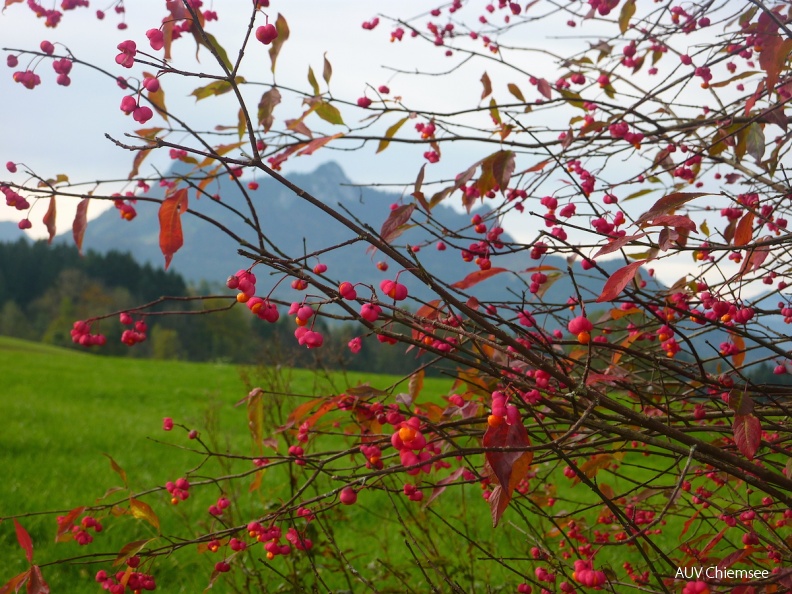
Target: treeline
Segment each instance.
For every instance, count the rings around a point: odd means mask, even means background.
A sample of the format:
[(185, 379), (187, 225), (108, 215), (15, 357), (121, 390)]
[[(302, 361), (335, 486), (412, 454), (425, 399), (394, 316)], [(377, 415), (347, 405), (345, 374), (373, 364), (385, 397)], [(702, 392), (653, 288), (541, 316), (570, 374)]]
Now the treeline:
[[(112, 251), (105, 254), (89, 251), (81, 256), (73, 245), (21, 241), (0, 244), (0, 334), (76, 349), (69, 334), (74, 321), (89, 318), (101, 313), (130, 310), (164, 296), (188, 298), (212, 292), (210, 286), (190, 287), (179, 274), (137, 262), (130, 254)], [(412, 353), (405, 355), (403, 346), (382, 345), (373, 337), (366, 338), (358, 355), (350, 354), (347, 343), (360, 328), (341, 324), (329, 327), (318, 319), (315, 328), (323, 333), (326, 342), (321, 349), (309, 350), (298, 346), (293, 334), (295, 321), (282, 314), (278, 323), (270, 324), (255, 317), (242, 305), (207, 315), (206, 310), (228, 306), (231, 300), (173, 301), (153, 307), (145, 318), (148, 327), (147, 340), (130, 348), (120, 341), (124, 328), (116, 316), (93, 323), (93, 331), (107, 335), (107, 346), (93, 352), (109, 355), (255, 364), (278, 364), (301, 367), (323, 366), (334, 369), (402, 374), (411, 372), (420, 364)], [(212, 291), (217, 294), (229, 294), (225, 287)]]

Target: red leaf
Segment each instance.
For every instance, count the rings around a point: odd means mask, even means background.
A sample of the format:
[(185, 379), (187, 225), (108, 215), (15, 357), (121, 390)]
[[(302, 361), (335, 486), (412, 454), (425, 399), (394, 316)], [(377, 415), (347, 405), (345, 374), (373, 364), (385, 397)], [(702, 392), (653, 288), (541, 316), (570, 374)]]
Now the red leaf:
[(48, 209), (44, 216), (42, 221), (48, 230), (48, 244), (51, 244), (56, 232), (56, 200), (55, 196), (51, 196)]
[(512, 151), (499, 151), (495, 156), (492, 162), (492, 173), (499, 186), (501, 192), (505, 193), (515, 169), (515, 153)]
[(65, 516), (59, 517), (57, 521), (58, 528), (55, 540), (56, 543), (67, 542), (73, 538), (73, 535), (71, 531), (72, 526), (77, 517), (79, 517), (85, 509), (83, 505), (72, 510)]
[(84, 198), (78, 203), (75, 216), (72, 227), (73, 235), (74, 240), (79, 253), (81, 254), (82, 245), (85, 231), (87, 227), (87, 210), (90, 198)]
[[(528, 473), (533, 457), (533, 451), (487, 451), (485, 455), (486, 461), (492, 469), (498, 481), (501, 492), (496, 495), (497, 487), (490, 497), (489, 503), (491, 507), (493, 519), (493, 525), (496, 526), (509, 502), (516, 486)], [(488, 448), (524, 448), (532, 445), (524, 425), (520, 422), (510, 425), (506, 421), (494, 426), (488, 426), (483, 439), (483, 447)]]
[(660, 199), (635, 222), (640, 225), (660, 215), (667, 214), (691, 200), (702, 196), (709, 195), (709, 193), (688, 193), (676, 192), (667, 195)]
[(779, 75), (783, 68), (789, 55), (792, 50), (792, 40), (787, 39), (781, 42), (781, 37), (774, 35), (767, 35), (762, 46), (763, 48), (759, 55), (759, 61), (760, 67), (767, 73), (767, 89), (774, 92)]
[(430, 496), (424, 504), (424, 508), (426, 507), (444, 492), (448, 484), (452, 483), (458, 480), (460, 476), (464, 473), (465, 469), (464, 467), (460, 467), (447, 477), (438, 481)]
[(742, 217), (737, 224), (733, 239), (733, 245), (738, 246), (746, 245), (751, 240), (753, 233), (753, 224), (755, 216), (753, 212), (748, 212), (742, 216)]
[(702, 556), (707, 554), (723, 537), (728, 529), (728, 527), (725, 527), (716, 535), (712, 538), (709, 542), (701, 551)]
[(696, 232), (697, 228), (696, 223), (690, 219), (687, 215), (673, 215), (668, 214), (655, 217), (650, 222), (644, 223), (644, 226), (662, 226), (685, 229)]
[(405, 229), (404, 226), (410, 218), (415, 208), (415, 203), (406, 205), (402, 205), (393, 210), (383, 224), (380, 233), (383, 240), (388, 243), (403, 233)]
[(17, 575), (2, 586), (0, 586), (0, 594), (12, 594), (18, 592), (21, 587), (30, 576), (32, 570), (30, 569)]
[(181, 214), (187, 210), (187, 202), (188, 192), (186, 188), (177, 190), (172, 196), (165, 199), (162, 203), (159, 210), (159, 216), (160, 230), (159, 241), (161, 250), (165, 258), (165, 269), (167, 269), (175, 252), (179, 250), (183, 244), (183, 236), (180, 218)]
[(611, 301), (617, 298), (627, 285), (634, 277), (638, 269), (647, 260), (640, 260), (629, 264), (621, 268), (611, 275), (606, 282), (601, 293), (595, 301), (599, 302)]
[(32, 541), (28, 533), (15, 518), (14, 522), (17, 539), (20, 546), (25, 552), (28, 562), (32, 564), (33, 556), (33, 546)]
[(630, 236), (624, 236), (610, 241), (594, 254), (593, 258), (595, 259), (600, 256), (614, 252), (620, 249), (632, 241), (646, 236), (646, 233), (641, 233)]
[(30, 578), (27, 584), (27, 594), (50, 594), (50, 588), (44, 579), (38, 566), (33, 566), (30, 571)]
[(733, 431), (735, 442), (741, 453), (749, 460), (753, 459), (761, 444), (761, 425), (758, 419), (752, 415), (735, 415), (733, 426)]
[(548, 99), (552, 99), (552, 89), (550, 85), (546, 79), (542, 78), (538, 80), (537, 89), (542, 95)]
[(751, 548), (747, 549), (740, 549), (736, 550), (729, 554), (725, 557), (718, 563), (718, 567), (722, 569), (726, 569), (741, 561), (745, 557), (751, 554)]
[(684, 523), (683, 528), (683, 529), (680, 534), (680, 538), (688, 531), (690, 527), (694, 522), (700, 512), (700, 510), (696, 510), (696, 512)]
[(482, 281), (500, 273), (509, 271), (505, 268), (494, 267), (487, 270), (479, 270), (469, 274), (462, 280), (451, 285), (452, 287), (460, 289), (466, 289), (477, 284)]

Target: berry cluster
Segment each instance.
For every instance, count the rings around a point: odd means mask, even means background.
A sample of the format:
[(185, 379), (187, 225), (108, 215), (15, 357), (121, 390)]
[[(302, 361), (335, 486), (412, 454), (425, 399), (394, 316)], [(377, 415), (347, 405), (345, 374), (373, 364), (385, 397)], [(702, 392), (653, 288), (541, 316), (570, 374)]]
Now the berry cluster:
[(130, 571), (139, 567), (140, 561), (140, 557), (134, 556), (125, 561), (129, 570), (120, 570), (111, 577), (104, 569), (97, 572), (95, 579), (101, 585), (103, 589), (113, 594), (124, 594), (128, 589), (134, 593), (138, 593), (144, 590), (153, 592), (156, 588), (156, 583), (153, 576), (137, 571)]
[(185, 501), (189, 496), (189, 492), (190, 484), (188, 480), (182, 477), (173, 482), (169, 481), (166, 484), (166, 489), (172, 495), (171, 502), (173, 505), (177, 505), (179, 501)]
[(56, 519), (58, 526), (58, 534), (69, 535), (80, 545), (84, 546), (93, 542), (93, 538), (87, 530), (91, 529), (96, 533), (102, 532), (103, 528), (102, 524), (97, 520), (91, 516), (86, 515), (78, 523), (73, 521), (70, 516), (58, 516)]
[(132, 346), (146, 340), (146, 333), (148, 329), (147, 324), (142, 320), (134, 322), (131, 316), (128, 313), (124, 312), (120, 314), (120, 321), (122, 325), (130, 326), (134, 324), (134, 328), (125, 329), (122, 333), (120, 341), (128, 346)]
[(107, 339), (103, 334), (92, 334), (90, 324), (84, 321), (75, 321), (70, 332), (73, 343), (86, 347), (95, 346), (105, 346)]

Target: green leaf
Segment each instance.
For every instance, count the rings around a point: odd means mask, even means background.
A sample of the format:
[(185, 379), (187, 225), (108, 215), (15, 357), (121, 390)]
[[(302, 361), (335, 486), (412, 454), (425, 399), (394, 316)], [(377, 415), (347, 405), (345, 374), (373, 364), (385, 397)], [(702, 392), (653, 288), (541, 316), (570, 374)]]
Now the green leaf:
[(314, 96), (320, 96), (320, 91), (319, 86), (314, 73), (312, 67), (309, 66), (308, 73), (308, 81), (311, 86), (313, 90)]
[(224, 48), (218, 43), (215, 37), (208, 33), (207, 34), (204, 30), (204, 34), (209, 43), (214, 49), (217, 55), (228, 70), (232, 72), (233, 67)]
[(334, 106), (326, 102), (322, 101), (317, 104), (315, 110), (316, 114), (322, 119), (334, 125), (344, 125), (344, 122), (338, 109)]
[(376, 152), (379, 153), (386, 149), (390, 142), (390, 140), (400, 128), (409, 118), (409, 115), (399, 120), (388, 128), (385, 134), (385, 138), (380, 141)]
[(636, 9), (635, 0), (628, 0), (623, 6), (620, 13), (619, 20), (619, 25), (621, 33), (624, 34), (629, 28), (629, 24), (630, 20), (635, 13)]
[[(213, 96), (218, 96), (227, 93), (233, 89), (232, 85), (227, 81), (222, 80), (220, 81), (216, 81), (205, 86), (195, 89), (190, 95), (196, 97), (196, 101), (198, 101)], [(239, 84), (247, 82), (242, 76), (236, 77), (235, 82)]]
[(765, 138), (762, 125), (754, 121), (748, 128), (746, 139), (746, 153), (757, 161), (757, 163), (761, 161), (765, 151)]

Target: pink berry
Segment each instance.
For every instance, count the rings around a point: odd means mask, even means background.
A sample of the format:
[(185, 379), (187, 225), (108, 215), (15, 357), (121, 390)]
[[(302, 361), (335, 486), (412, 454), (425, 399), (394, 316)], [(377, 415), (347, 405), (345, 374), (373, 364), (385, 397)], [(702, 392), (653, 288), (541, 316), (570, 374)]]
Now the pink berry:
[(367, 97), (361, 97), (357, 99), (357, 104), (358, 106), (363, 108), (367, 108), (372, 104), (372, 100)]
[(54, 52), (54, 45), (50, 42), (45, 40), (43, 41), (42, 41), (40, 45), (40, 49), (45, 53), (51, 56)]
[(278, 33), (276, 27), (272, 24), (268, 24), (263, 26), (258, 27), (255, 34), (258, 41), (265, 45), (268, 45), (278, 37)]
[(342, 504), (347, 505), (353, 505), (357, 500), (357, 494), (355, 490), (351, 487), (345, 487), (340, 493), (340, 500)]

